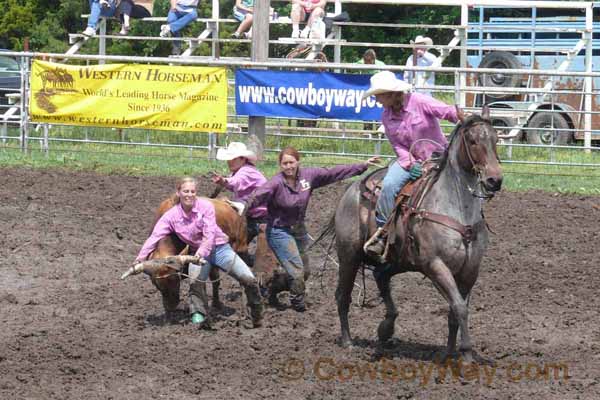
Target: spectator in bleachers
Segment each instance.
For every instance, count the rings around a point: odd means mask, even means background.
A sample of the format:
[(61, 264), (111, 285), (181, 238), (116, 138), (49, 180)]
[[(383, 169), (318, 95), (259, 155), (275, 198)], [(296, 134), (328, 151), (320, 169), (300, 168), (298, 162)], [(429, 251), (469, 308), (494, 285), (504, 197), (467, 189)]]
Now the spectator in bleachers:
[[(170, 8), (167, 17), (168, 24), (162, 25), (161, 24), (160, 37), (166, 37), (170, 35), (174, 37), (181, 37), (181, 30), (189, 24), (198, 18), (197, 8), (198, 4), (198, 0), (170, 0)], [(181, 41), (174, 41), (172, 45), (173, 47), (172, 54), (179, 54), (181, 49)]]
[(121, 29), (118, 34), (124, 36), (128, 34), (130, 27), (130, 20), (134, 5), (134, 0), (121, 0), (118, 6), (117, 10), (120, 17), (121, 23)]
[[(382, 61), (377, 59), (375, 50), (370, 48), (366, 50), (362, 58), (357, 61), (358, 64), (364, 64), (381, 66), (385, 66), (386, 64)], [(376, 70), (363, 70), (360, 72), (366, 73), (373, 74), (380, 71)]]
[(84, 35), (90, 37), (95, 36), (98, 23), (101, 17), (111, 17), (115, 15), (118, 5), (116, 0), (89, 0), (90, 8), (90, 12), (86, 29), (81, 33)]
[(249, 38), (251, 34), (250, 31), (252, 27), (253, 17), (253, 10), (254, 0), (236, 0), (235, 7), (234, 5), (233, 12), (234, 18), (241, 22), (240, 24), (235, 32), (230, 37), (238, 39), (243, 33), (246, 38)]
[[(387, 65), (382, 61), (377, 59), (376, 53), (374, 49), (369, 48), (365, 52), (362, 58), (357, 61), (358, 64), (362, 64), (382, 66)], [(363, 123), (363, 129), (367, 131), (373, 130), (375, 125), (372, 123)], [(369, 74), (374, 74), (381, 71), (377, 70), (361, 70), (360, 73)]]
[[(291, 15), (293, 31), (292, 32), (292, 38), (308, 38), (312, 24), (316, 19), (324, 17), (327, 0), (292, 0), (292, 4)], [(301, 21), (307, 22), (305, 27), (300, 33), (299, 26)]]
[[(428, 67), (433, 65), (437, 59), (435, 55), (431, 53), (425, 47), (421, 47), (418, 45), (427, 46), (432, 46), (433, 42), (431, 38), (419, 35), (410, 43), (415, 46), (413, 54), (407, 59), (406, 66), (411, 66)], [(415, 85), (415, 91), (431, 96), (432, 97), (431, 88), (435, 86), (435, 72), (418, 71), (413, 76), (413, 71), (404, 71), (404, 80)], [(412, 56), (416, 55), (416, 59)]]

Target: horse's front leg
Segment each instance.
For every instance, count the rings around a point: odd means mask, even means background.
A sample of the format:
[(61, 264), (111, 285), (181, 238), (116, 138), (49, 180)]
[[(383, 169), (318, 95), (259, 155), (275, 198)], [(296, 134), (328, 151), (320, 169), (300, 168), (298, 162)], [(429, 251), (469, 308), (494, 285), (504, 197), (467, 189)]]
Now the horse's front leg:
[(456, 354), (456, 344), (458, 333), (459, 325), (458, 320), (455, 315), (451, 308), (449, 308), (447, 317), (448, 323), (448, 331), (447, 348), (445, 357), (454, 357)]
[(439, 259), (435, 259), (431, 264), (430, 269), (427, 274), (443, 297), (449, 302), (448, 323), (448, 336), (446, 356), (450, 356), (456, 353), (456, 347), (457, 335), (459, 328), (461, 333), (461, 342), (459, 350), (463, 358), (464, 362), (469, 363), (473, 361), (472, 348), (468, 325), (468, 297), (472, 285), (468, 288), (462, 287), (460, 291), (454, 277), (446, 265)]
[(395, 327), (395, 323), (398, 313), (391, 295), (391, 274), (387, 273), (378, 273), (374, 273), (376, 282), (379, 290), (386, 307), (386, 312), (384, 320), (379, 324), (378, 331), (378, 337), (381, 344), (383, 344), (393, 336)]

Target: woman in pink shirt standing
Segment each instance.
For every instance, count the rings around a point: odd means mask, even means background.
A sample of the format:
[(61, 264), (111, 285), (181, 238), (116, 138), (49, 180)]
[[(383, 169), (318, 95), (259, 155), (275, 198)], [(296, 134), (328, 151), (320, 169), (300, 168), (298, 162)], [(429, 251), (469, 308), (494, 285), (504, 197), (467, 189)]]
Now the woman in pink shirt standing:
[(177, 191), (178, 203), (161, 216), (154, 227), (153, 232), (144, 244), (137, 257), (136, 262), (144, 261), (156, 248), (159, 241), (173, 232), (185, 243), (190, 246), (190, 253), (202, 258), (206, 262), (201, 266), (190, 264), (188, 272), (191, 280), (189, 298), (192, 323), (199, 324), (203, 322), (208, 314), (204, 307), (202, 299), (204, 295), (202, 282), (207, 281), (212, 267), (216, 266), (231, 275), (244, 287), (254, 327), (261, 326), (262, 314), (262, 305), (256, 278), (246, 264), (234, 251), (229, 244), (229, 238), (217, 225), (214, 206), (208, 200), (196, 197), (197, 189), (197, 183), (195, 179), (186, 176), (177, 183)]
[(397, 160), (389, 166), (388, 171), (382, 183), (382, 189), (376, 205), (376, 221), (378, 229), (374, 236), (366, 243), (370, 243), (365, 250), (371, 255), (377, 257), (382, 255), (385, 245), (383, 238), (383, 228), (395, 205), (395, 198), (405, 184), (410, 180), (415, 180), (421, 176), (421, 162), (429, 158), (434, 151), (443, 151), (447, 145), (447, 141), (441, 130), (439, 118), (455, 123), (463, 118), (462, 112), (458, 107), (449, 105), (426, 95), (418, 93), (411, 93), (412, 85), (397, 78), (391, 71), (383, 71), (371, 76), (370, 87), (363, 95), (364, 100), (373, 94), (379, 103), (383, 105), (382, 123), (385, 128), (385, 133), (397, 156)]
[[(261, 172), (257, 169), (255, 165), (257, 157), (253, 151), (248, 149), (244, 143), (238, 142), (231, 142), (228, 147), (219, 149), (216, 156), (217, 160), (227, 161), (231, 175), (227, 177), (216, 175), (212, 178), (213, 183), (222, 186), (233, 193), (232, 201), (238, 202), (246, 204), (251, 194), (259, 187), (268, 181)], [(247, 223), (247, 240), (249, 244), (259, 234), (259, 225), (266, 222), (267, 207), (263, 205), (259, 205), (251, 208), (246, 211)], [(250, 258), (245, 260), (248, 265), (252, 266), (254, 260)]]

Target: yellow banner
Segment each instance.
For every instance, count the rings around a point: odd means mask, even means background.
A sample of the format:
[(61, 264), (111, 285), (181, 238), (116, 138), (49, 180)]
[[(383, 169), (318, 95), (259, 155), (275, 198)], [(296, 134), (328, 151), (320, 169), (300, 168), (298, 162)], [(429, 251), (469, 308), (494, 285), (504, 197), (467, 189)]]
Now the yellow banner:
[(225, 68), (128, 64), (117, 64), (86, 66), (74, 66), (34, 60), (31, 73), (30, 117), (33, 122), (127, 128), (134, 127), (148, 129), (183, 131), (225, 132), (227, 116), (227, 83)]

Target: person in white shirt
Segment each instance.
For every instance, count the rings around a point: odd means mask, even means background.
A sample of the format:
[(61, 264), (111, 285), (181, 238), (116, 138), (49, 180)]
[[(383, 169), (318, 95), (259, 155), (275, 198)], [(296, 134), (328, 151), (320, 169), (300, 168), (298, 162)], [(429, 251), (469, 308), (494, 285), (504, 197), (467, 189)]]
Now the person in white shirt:
[[(419, 47), (419, 45), (426, 46), (432, 46), (433, 42), (431, 38), (419, 35), (410, 43), (415, 46), (413, 54), (407, 59), (406, 66), (431, 67), (437, 60), (437, 56), (429, 52), (426, 47)], [(435, 73), (426, 71), (405, 71), (403, 79), (407, 82), (413, 84), (415, 91), (431, 96), (432, 96), (431, 88), (435, 86)], [(416, 62), (413, 58), (416, 53)]]

